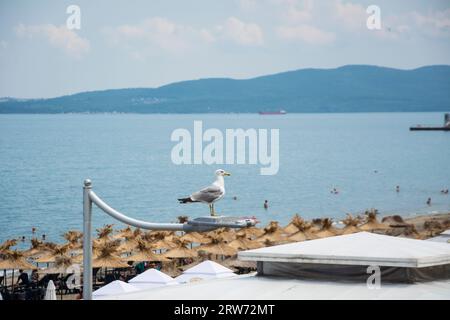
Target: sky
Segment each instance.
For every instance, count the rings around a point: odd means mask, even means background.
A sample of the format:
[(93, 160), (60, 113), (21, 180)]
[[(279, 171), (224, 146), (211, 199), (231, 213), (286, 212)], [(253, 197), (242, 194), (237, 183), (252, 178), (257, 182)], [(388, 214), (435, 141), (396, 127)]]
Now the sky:
[[(153, 87), (184, 80), (215, 77), (228, 77), (240, 79), (304, 68), (333, 68), (349, 64), (371, 64), (410, 70), (425, 65), (450, 64), (450, 0), (374, 0), (366, 1), (348, 0), (163, 0), (126, 0), (77, 0), (0, 0), (0, 97), (33, 98), (47, 98), (87, 91), (136, 87)], [(70, 15), (66, 11), (71, 4), (80, 8), (80, 29), (69, 29), (66, 22)], [(368, 29), (367, 20), (373, 21), (373, 12), (366, 11), (370, 5), (376, 5), (380, 11), (380, 29)]]

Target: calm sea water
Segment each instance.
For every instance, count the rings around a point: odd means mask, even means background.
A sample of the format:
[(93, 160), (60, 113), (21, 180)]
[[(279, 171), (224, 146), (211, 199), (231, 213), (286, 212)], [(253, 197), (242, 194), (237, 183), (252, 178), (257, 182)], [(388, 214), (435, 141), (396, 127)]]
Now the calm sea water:
[[(180, 205), (176, 199), (207, 185), (213, 180), (213, 173), (219, 166), (233, 173), (226, 181), (227, 196), (216, 205), (218, 212), (228, 215), (256, 215), (263, 224), (273, 219), (286, 224), (294, 213), (298, 213), (307, 218), (327, 216), (341, 218), (348, 212), (357, 213), (373, 207), (379, 209), (382, 214), (410, 214), (450, 211), (450, 195), (440, 195), (440, 189), (450, 188), (450, 132), (409, 132), (408, 127), (419, 123), (440, 125), (443, 121), (443, 113), (381, 113), (376, 114), (291, 114), (283, 116), (238, 115), (226, 114), (202, 115), (0, 115), (0, 240), (24, 235), (30, 238), (33, 225), (38, 228), (37, 236), (45, 233), (50, 240), (58, 240), (67, 229), (82, 229), (82, 183), (85, 178), (92, 178), (95, 192), (115, 208), (131, 216), (145, 220), (163, 222), (173, 221), (180, 215), (196, 217), (208, 214), (208, 207), (202, 204)], [(203, 128), (280, 128), (280, 170), (276, 176), (261, 176), (258, 165), (174, 165), (170, 159), (171, 150), (175, 143), (170, 141), (171, 132), (177, 128), (188, 128), (192, 133), (194, 120), (203, 120)], [(96, 208), (94, 214), (94, 225), (98, 227), (113, 220)], [(266, 198), (271, 206), (267, 211), (262, 208)], [(340, 190), (338, 196), (329, 192), (334, 186)], [(432, 197), (432, 206), (426, 206), (427, 197)], [(395, 185), (401, 186), (401, 193), (395, 193)], [(115, 227), (123, 227), (120, 223), (115, 222)]]

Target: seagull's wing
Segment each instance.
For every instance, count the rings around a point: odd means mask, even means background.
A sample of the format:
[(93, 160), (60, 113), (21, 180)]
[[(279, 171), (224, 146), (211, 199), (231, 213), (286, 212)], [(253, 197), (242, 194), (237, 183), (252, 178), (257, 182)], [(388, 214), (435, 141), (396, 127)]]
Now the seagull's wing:
[(210, 186), (205, 188), (197, 192), (193, 193), (190, 197), (193, 201), (205, 202), (206, 203), (211, 203), (221, 198), (224, 194), (224, 190), (221, 188), (217, 186), (213, 185)]

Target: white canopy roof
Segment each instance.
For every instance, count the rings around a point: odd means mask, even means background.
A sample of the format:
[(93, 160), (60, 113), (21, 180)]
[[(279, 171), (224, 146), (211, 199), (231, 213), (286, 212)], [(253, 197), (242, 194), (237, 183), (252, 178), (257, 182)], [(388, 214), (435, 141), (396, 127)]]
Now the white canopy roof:
[(132, 285), (125, 282), (118, 280), (116, 280), (108, 284), (93, 292), (92, 294), (94, 298), (102, 296), (107, 296), (120, 294), (125, 293), (138, 291), (139, 289)]
[(213, 261), (207, 260), (195, 266), (184, 271), (183, 274), (174, 279), (180, 283), (191, 282), (197, 280), (209, 279), (216, 278), (223, 278), (228, 277), (235, 276), (232, 270), (225, 267)]
[(447, 236), (450, 237), (450, 229), (449, 229), (445, 231), (440, 234), (441, 235)]
[(160, 271), (156, 269), (149, 269), (144, 272), (129, 280), (129, 283), (139, 288), (153, 288), (160, 287), (168, 285), (174, 285), (179, 284), (173, 278)]
[(275, 246), (239, 252), (238, 258), (245, 261), (263, 261), (286, 262), (355, 265), (370, 265), (402, 267), (423, 267), (446, 264), (450, 264), (450, 246), (442, 243), (389, 236), (365, 232), (351, 234)]
[(213, 261), (207, 260), (206, 260), (184, 271), (184, 274), (214, 274), (214, 275), (226, 273), (232, 273), (234, 272), (230, 269), (225, 267)]
[(207, 299), (218, 300), (238, 300), (243, 299), (268, 300), (283, 300), (296, 299), (300, 300), (317, 299), (385, 299), (389, 300), (406, 299), (450, 299), (450, 281), (436, 281), (423, 283), (403, 284), (381, 283), (380, 289), (370, 288), (364, 282), (358, 283), (322, 281), (292, 279), (247, 275), (230, 278), (211, 280), (160, 288), (156, 290), (145, 290), (133, 293), (105, 297), (104, 299), (135, 300), (163, 300), (167, 299), (178, 300), (183, 300), (187, 298), (195, 300), (203, 300)]

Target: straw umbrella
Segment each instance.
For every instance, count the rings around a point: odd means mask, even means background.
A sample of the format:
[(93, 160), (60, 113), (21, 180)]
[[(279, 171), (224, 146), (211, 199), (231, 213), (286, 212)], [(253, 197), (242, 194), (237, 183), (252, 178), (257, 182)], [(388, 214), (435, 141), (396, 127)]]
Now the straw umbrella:
[(80, 241), (83, 236), (82, 232), (74, 230), (70, 230), (63, 234), (64, 239), (66, 240), (69, 245), (69, 248), (72, 249), (77, 249), (81, 248), (81, 244)]
[(180, 240), (186, 241), (191, 243), (195, 243), (204, 244), (210, 243), (211, 239), (206, 236), (205, 236), (198, 232), (189, 232), (180, 237)]
[[(26, 261), (25, 257), (22, 252), (16, 250), (12, 251), (3, 246), (0, 256), (0, 270), (3, 269), (4, 271), (5, 287), (7, 282), (6, 274), (6, 270), (13, 270), (12, 277), (12, 287), (14, 290), (14, 270), (18, 269), (31, 270), (37, 269), (36, 267)], [(12, 245), (8, 246), (9, 249)]]
[(283, 229), (279, 227), (278, 222), (274, 221), (271, 221), (268, 226), (264, 228), (264, 234), (256, 239), (256, 241), (263, 243), (267, 240), (271, 241), (272, 242), (282, 242), (286, 240)]
[(187, 247), (189, 243), (189, 242), (177, 239), (175, 244), (177, 245), (175, 248), (171, 249), (164, 254), (165, 258), (177, 259), (190, 258), (194, 258), (197, 256), (197, 252), (194, 250), (190, 249)]
[(31, 257), (48, 253), (49, 249), (47, 245), (42, 241), (36, 238), (32, 238), (31, 241), (31, 247), (23, 252), (25, 256), (30, 257)]
[(72, 244), (68, 243), (67, 244), (61, 245), (53, 245), (48, 246), (48, 253), (34, 260), (37, 263), (50, 263), (55, 262), (56, 258), (60, 256), (66, 256)]
[(141, 239), (140, 239), (138, 240), (137, 241), (137, 253), (134, 254), (128, 257), (122, 258), (122, 260), (127, 261), (137, 262), (150, 261), (165, 262), (170, 261), (169, 259), (160, 254), (155, 254), (147, 243)]
[(371, 209), (373, 210), (367, 211), (365, 212), (366, 218), (366, 222), (362, 225), (360, 227), (361, 230), (366, 231), (371, 231), (380, 230), (378, 231), (386, 230), (390, 229), (390, 227), (384, 223), (380, 223), (377, 219), (378, 211), (375, 209)]
[(236, 239), (229, 243), (229, 246), (237, 250), (246, 250), (255, 249), (263, 247), (263, 245), (259, 242), (250, 240), (244, 235), (246, 234), (236, 235)]
[(205, 236), (216, 237), (218, 236), (221, 237), (222, 241), (226, 242), (230, 242), (234, 240), (236, 236), (236, 234), (235, 232), (230, 230), (230, 228), (220, 228), (213, 231), (211, 231)]
[(333, 226), (333, 220), (329, 218), (325, 218), (320, 221), (322, 221), (322, 225), (320, 230), (314, 234), (319, 238), (324, 238), (334, 236), (335, 236), (340, 232), (335, 228)]
[(111, 238), (116, 239), (120, 239), (128, 237), (131, 237), (133, 235), (133, 231), (130, 226), (128, 226), (123, 229), (119, 230), (117, 234), (116, 234)]
[(317, 239), (317, 237), (312, 231), (311, 233), (312, 224), (297, 216), (294, 220), (293, 218), (292, 224), (298, 231), (290, 235), (287, 240), (290, 241), (297, 242), (315, 239)]
[(96, 229), (97, 233), (97, 239), (94, 239), (93, 243), (98, 244), (103, 244), (103, 243), (111, 241), (111, 235), (113, 231), (113, 225), (111, 224), (107, 224), (103, 227), (98, 229)]
[(283, 228), (285, 233), (289, 234), (293, 234), (299, 231), (300, 229), (297, 227), (300, 226), (304, 223), (304, 220), (297, 214), (295, 214), (295, 215), (287, 226)]
[(252, 239), (258, 238), (264, 234), (264, 230), (256, 227), (247, 227), (239, 230), (236, 234), (239, 235), (245, 235), (247, 238)]
[(354, 218), (351, 214), (347, 214), (346, 218), (343, 220), (342, 221), (345, 225), (345, 227), (341, 230), (340, 234), (345, 235), (360, 232), (361, 230), (358, 226), (358, 225), (361, 221), (361, 219), (359, 216), (355, 217)]
[(125, 268), (130, 266), (127, 263), (123, 262), (119, 255), (118, 250), (119, 245), (118, 241), (109, 241), (101, 245), (98, 252), (92, 262), (92, 268)]
[(11, 247), (15, 246), (17, 243), (17, 239), (9, 239), (7, 240), (1, 244), (0, 245), (0, 254), (5, 253), (9, 251)]
[(196, 248), (197, 251), (201, 251), (218, 256), (232, 256), (236, 255), (238, 250), (230, 245), (225, 243), (223, 238), (221, 236), (217, 236), (211, 235), (211, 243), (209, 244), (203, 245)]
[(176, 238), (171, 234), (169, 234), (165, 232), (155, 232), (150, 235), (152, 238), (152, 246), (155, 248), (160, 250), (165, 249), (174, 249), (178, 247), (178, 244)]

